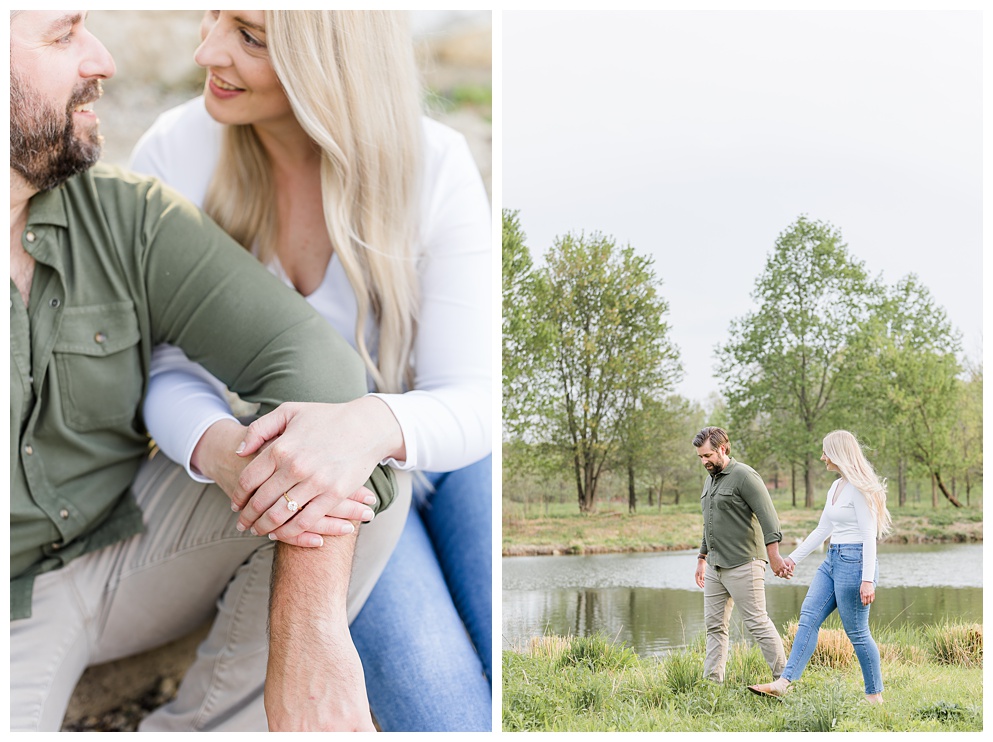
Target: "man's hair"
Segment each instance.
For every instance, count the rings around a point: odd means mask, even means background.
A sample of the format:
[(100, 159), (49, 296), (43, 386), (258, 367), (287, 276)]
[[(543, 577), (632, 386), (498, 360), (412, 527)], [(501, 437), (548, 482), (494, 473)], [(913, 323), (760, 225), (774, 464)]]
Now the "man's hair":
[(701, 447), (707, 440), (715, 451), (722, 445), (726, 447), (726, 454), (730, 456), (730, 444), (728, 435), (726, 431), (719, 427), (712, 426), (702, 429), (693, 439), (693, 447)]

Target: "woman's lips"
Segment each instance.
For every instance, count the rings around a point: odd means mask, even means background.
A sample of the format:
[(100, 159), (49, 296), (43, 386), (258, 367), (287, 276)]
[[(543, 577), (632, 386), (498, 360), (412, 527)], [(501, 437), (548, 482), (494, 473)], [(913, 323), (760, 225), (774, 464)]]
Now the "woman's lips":
[(229, 99), (237, 96), (246, 91), (245, 90), (232, 85), (216, 75), (210, 74), (208, 77), (208, 87), (213, 95), (220, 99)]

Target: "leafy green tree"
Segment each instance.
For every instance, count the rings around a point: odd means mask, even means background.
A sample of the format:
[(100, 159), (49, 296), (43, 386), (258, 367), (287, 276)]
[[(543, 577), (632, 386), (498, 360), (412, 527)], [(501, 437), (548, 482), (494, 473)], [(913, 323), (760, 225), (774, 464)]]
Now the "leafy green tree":
[(540, 417), (540, 399), (536, 397), (538, 386), (535, 382), (547, 364), (547, 332), (536, 314), (537, 293), (539, 281), (519, 218), (519, 212), (505, 209), (502, 215), (502, 355), (503, 421), (505, 435), (514, 436), (522, 433)]
[(949, 502), (958, 507), (962, 506), (946, 484), (943, 472), (957, 462), (953, 442), (956, 417), (961, 408), (960, 367), (957, 355), (960, 350), (959, 335), (952, 327), (943, 308), (936, 304), (927, 288), (915, 274), (902, 279), (891, 289), (882, 314), (886, 324), (879, 351), (881, 369), (880, 396), (889, 409), (885, 419), (890, 426), (899, 430), (898, 442), (900, 453), (906, 455), (930, 477)]
[(882, 285), (868, 276), (863, 263), (850, 256), (839, 230), (827, 223), (812, 221), (803, 216), (781, 233), (752, 294), (758, 308), (731, 322), (728, 341), (718, 351), (718, 370), (725, 382), (724, 391), (733, 427), (731, 433), (748, 449), (747, 433), (752, 422), (767, 414), (776, 421), (762, 445), (779, 450), (789, 463), (799, 464), (804, 474), (806, 507), (813, 507), (815, 470), (823, 434), (834, 428), (850, 425), (853, 399), (839, 397), (839, 388), (856, 389), (856, 378), (863, 372), (859, 338), (866, 330), (869, 315), (882, 299)]
[(981, 361), (977, 363), (966, 361), (966, 377), (960, 380), (958, 408), (953, 426), (953, 439), (952, 450), (957, 453), (955, 466), (964, 481), (966, 494), (966, 504), (970, 506), (972, 488), (982, 482), (983, 464), (983, 369)]
[(669, 306), (659, 292), (660, 281), (655, 275), (650, 257), (637, 255), (630, 246), (619, 247), (612, 238), (595, 233), (559, 236), (545, 256), (545, 265), (533, 285), (532, 328), (520, 328), (516, 351), (542, 360), (527, 369), (525, 384), (533, 390), (528, 407), (529, 433), (537, 439), (543, 436), (565, 447), (570, 453), (580, 511), (592, 511), (601, 476), (619, 439), (620, 429), (639, 398), (656, 397), (669, 390), (680, 374), (677, 351), (669, 339), (669, 328), (664, 318)]

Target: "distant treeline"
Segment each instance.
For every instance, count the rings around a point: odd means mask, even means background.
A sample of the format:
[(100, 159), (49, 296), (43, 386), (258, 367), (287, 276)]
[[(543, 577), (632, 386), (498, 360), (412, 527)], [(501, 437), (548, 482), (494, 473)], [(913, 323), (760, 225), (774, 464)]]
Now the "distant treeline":
[(921, 279), (911, 273), (890, 286), (868, 274), (863, 263), (850, 254), (837, 227), (802, 216), (780, 234), (753, 289), (754, 309), (728, 323), (727, 341), (718, 348), (715, 372), (722, 380), (722, 393), (701, 404), (672, 393), (683, 372), (666, 317), (669, 309), (651, 259), (598, 233), (558, 236), (536, 267), (515, 211), (503, 211), (503, 365), (505, 493), (514, 492), (514, 478), (570, 484), (582, 512), (592, 511), (606, 473), (625, 477), (630, 510), (640, 501), (653, 505), (699, 493), (702, 472), (689, 440), (703, 425), (722, 425), (732, 434), (732, 455), (754, 466), (775, 486), (792, 486), (795, 504), (816, 505), (822, 436), (838, 427), (855, 431), (879, 471), (890, 478), (890, 505), (901, 506), (908, 498), (908, 482), (927, 482), (934, 507), (943, 499), (955, 506), (970, 503), (974, 489), (982, 483), (982, 364), (963, 358), (960, 337)]

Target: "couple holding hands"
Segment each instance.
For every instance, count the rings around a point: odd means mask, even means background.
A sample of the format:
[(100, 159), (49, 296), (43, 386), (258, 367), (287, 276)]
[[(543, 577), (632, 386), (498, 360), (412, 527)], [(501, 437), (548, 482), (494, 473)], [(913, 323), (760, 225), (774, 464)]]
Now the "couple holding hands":
[[(833, 431), (824, 438), (821, 458), (828, 470), (839, 475), (830, 488), (819, 524), (787, 558), (778, 553), (782, 536), (776, 511), (761, 477), (752, 468), (731, 458), (728, 434), (719, 427), (707, 427), (695, 436), (693, 445), (709, 474), (701, 497), (704, 525), (695, 578), (697, 585), (703, 588), (707, 642), (704, 676), (712, 681), (723, 682), (727, 656), (729, 619), (733, 605), (737, 605), (747, 629), (760, 648), (772, 672), (773, 682), (748, 687), (756, 694), (780, 698), (802, 674), (816, 647), (819, 628), (831, 613), (837, 610), (861, 666), (867, 702), (881, 704), (883, 687), (879, 652), (867, 624), (878, 575), (876, 543), (890, 528), (885, 487), (866, 458), (855, 436), (847, 431)], [(832, 542), (812, 581), (800, 611), (799, 626), (787, 661), (782, 640), (766, 611), (764, 585), (766, 561), (778, 577), (790, 579), (797, 564), (830, 537)]]

